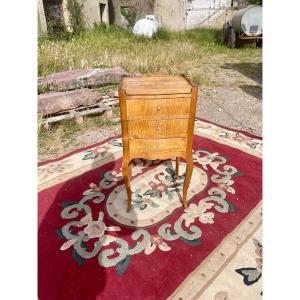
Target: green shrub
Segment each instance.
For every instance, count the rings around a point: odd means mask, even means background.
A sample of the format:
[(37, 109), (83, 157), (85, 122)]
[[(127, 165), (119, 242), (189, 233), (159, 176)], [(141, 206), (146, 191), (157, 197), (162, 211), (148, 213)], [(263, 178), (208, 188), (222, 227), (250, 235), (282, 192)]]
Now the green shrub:
[(135, 9), (130, 9), (130, 7), (121, 7), (121, 13), (125, 18), (128, 22), (129, 27), (133, 27), (135, 23), (137, 14)]
[(63, 21), (59, 19), (55, 18), (49, 18), (47, 24), (48, 36), (50, 40), (68, 40), (71, 38), (72, 34), (72, 33), (68, 31)]
[(161, 28), (158, 28), (157, 32), (155, 32), (152, 38), (155, 40), (170, 40), (171, 36), (170, 30), (169, 32), (166, 28), (162, 27), (159, 27)]
[(67, 9), (70, 15), (70, 23), (72, 30), (74, 33), (78, 33), (84, 30), (85, 29), (85, 25), (83, 15), (82, 8), (83, 10), (83, 4), (79, 4), (77, 0), (68, 0), (67, 3)]

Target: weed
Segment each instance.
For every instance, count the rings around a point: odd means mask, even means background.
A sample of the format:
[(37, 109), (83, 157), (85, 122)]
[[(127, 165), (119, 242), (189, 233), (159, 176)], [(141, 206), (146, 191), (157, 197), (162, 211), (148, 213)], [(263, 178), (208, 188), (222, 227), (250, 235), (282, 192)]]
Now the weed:
[(161, 27), (157, 30), (158, 31), (154, 33), (152, 38), (157, 41), (164, 40), (166, 41), (171, 39), (171, 32), (165, 28), (163, 27)]
[(107, 95), (111, 92), (116, 90), (118, 88), (118, 84), (109, 84), (101, 86), (92, 88), (97, 91), (102, 95)]

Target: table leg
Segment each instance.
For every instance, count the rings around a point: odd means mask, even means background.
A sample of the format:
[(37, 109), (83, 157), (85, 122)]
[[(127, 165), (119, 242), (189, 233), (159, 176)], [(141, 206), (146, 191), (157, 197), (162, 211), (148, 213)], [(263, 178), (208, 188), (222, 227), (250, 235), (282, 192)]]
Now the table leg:
[(178, 178), (179, 174), (179, 167), (180, 157), (176, 157), (176, 175)]
[(183, 203), (185, 210), (187, 207), (187, 192), (190, 182), (193, 170), (193, 159), (191, 155), (190, 157), (186, 158), (186, 172), (184, 184), (183, 189)]
[(129, 211), (131, 207), (131, 191), (130, 182), (131, 172), (131, 168), (129, 164), (130, 162), (126, 160), (123, 160), (122, 163), (122, 170), (124, 182), (126, 188), (128, 200), (127, 212), (129, 212)]

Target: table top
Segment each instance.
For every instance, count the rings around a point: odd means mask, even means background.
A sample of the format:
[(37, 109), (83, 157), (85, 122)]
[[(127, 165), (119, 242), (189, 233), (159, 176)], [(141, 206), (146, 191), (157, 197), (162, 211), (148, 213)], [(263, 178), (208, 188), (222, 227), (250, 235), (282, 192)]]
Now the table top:
[(190, 93), (193, 86), (189, 80), (182, 75), (165, 75), (161, 74), (155, 75), (146, 74), (140, 77), (124, 77), (121, 83), (121, 88), (124, 89), (127, 95), (161, 95), (182, 94), (186, 94)]

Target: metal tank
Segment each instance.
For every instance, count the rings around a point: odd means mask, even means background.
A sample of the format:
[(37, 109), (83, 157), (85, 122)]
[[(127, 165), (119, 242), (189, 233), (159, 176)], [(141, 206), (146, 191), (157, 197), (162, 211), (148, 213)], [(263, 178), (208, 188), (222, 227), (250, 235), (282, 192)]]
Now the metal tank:
[(262, 47), (262, 31), (263, 33), (262, 24), (262, 6), (255, 5), (251, 5), (243, 9), (238, 10), (230, 22), (224, 23), (223, 28), (222, 41), (227, 44), (229, 48), (234, 48), (241, 45), (245, 43), (254, 43), (255, 41), (257, 47)]
[(245, 35), (250, 36), (258, 36), (262, 34), (262, 7), (260, 6), (253, 5), (237, 11), (237, 12), (233, 17), (231, 21), (231, 25), (237, 33), (242, 31)]

